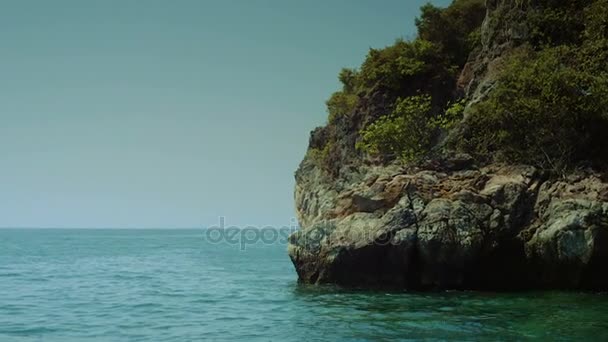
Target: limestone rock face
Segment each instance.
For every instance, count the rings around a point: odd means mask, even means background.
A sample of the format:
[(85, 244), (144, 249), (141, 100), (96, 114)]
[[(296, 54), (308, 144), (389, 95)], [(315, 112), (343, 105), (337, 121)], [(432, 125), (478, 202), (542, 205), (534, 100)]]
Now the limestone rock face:
[(338, 187), (321, 172), (300, 173), (296, 193), (297, 210), (302, 229), (290, 237), (289, 254), (303, 283), (334, 283), (349, 286), (406, 288), (411, 289), (508, 289), (543, 288), (608, 289), (608, 269), (601, 267), (601, 261), (608, 261), (608, 184), (590, 172), (554, 182), (532, 167), (499, 165), (461, 169), (456, 161), (446, 160), (439, 167), (413, 170), (400, 169), (396, 164), (383, 167), (361, 167)]
[(534, 208), (538, 218), (531, 229), (534, 233), (526, 244), (526, 255), (540, 265), (540, 273), (543, 284), (549, 285), (555, 282), (563, 283), (567, 287), (577, 288), (582, 284), (586, 287), (605, 289), (608, 282), (608, 273), (602, 263), (608, 261), (608, 205), (608, 185), (593, 175), (582, 179), (573, 178), (568, 181), (545, 182), (542, 186)]

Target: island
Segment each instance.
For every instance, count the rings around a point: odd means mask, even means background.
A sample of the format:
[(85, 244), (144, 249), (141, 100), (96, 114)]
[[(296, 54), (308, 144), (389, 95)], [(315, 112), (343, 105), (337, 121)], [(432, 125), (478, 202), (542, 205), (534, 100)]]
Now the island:
[(338, 76), (343, 86), (327, 100), (328, 124), (311, 132), (308, 150), (296, 173), (295, 204), (301, 229), (289, 236), (288, 252), (301, 282), (313, 284), (335, 284), (348, 287), (417, 290), (461, 289), (502, 291), (539, 289), (608, 290), (608, 136), (608, 0), (456, 0), (446, 8), (424, 5), (416, 22), (418, 36), (381, 49), (371, 49), (359, 69), (343, 69)]

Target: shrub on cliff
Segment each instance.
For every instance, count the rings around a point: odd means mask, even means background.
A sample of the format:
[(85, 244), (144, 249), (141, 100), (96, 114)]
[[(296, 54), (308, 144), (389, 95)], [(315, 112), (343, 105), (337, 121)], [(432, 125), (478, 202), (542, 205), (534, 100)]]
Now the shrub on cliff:
[(395, 109), (391, 114), (382, 117), (361, 131), (361, 139), (356, 146), (361, 150), (374, 155), (392, 158), (398, 158), (405, 162), (415, 161), (425, 155), (430, 147), (434, 129), (431, 119), (431, 97), (427, 95), (420, 95), (397, 100)]
[(355, 108), (358, 102), (358, 96), (344, 91), (339, 91), (334, 93), (333, 93), (331, 97), (327, 100), (326, 104), (329, 116), (328, 117), (328, 122), (333, 123), (337, 118), (349, 115)]
[(581, 34), (585, 27), (585, 19), (587, 15), (584, 10), (594, 1), (592, 0), (526, 0), (518, 0), (521, 4), (522, 8), (525, 8), (526, 22), (529, 32), (529, 36), (528, 40), (534, 47), (540, 47), (578, 44), (581, 40)]
[(466, 99), (460, 99), (460, 100), (449, 103), (447, 107), (444, 112), (433, 119), (432, 122), (433, 126), (434, 126), (445, 131), (448, 131), (455, 127), (463, 118), (466, 104)]
[(585, 29), (582, 34), (583, 40), (580, 55), (581, 67), (590, 72), (597, 73), (608, 73), (608, 0), (600, 0), (595, 2), (585, 9)]
[(433, 42), (421, 39), (417, 39), (411, 42), (399, 40), (393, 45), (382, 49), (371, 49), (361, 68), (359, 75), (361, 86), (369, 90), (380, 90), (394, 95), (405, 96), (413, 95), (417, 92), (431, 90), (432, 86), (442, 85), (455, 76), (455, 71), (442, 54), (441, 47)]
[(342, 90), (333, 93), (331, 97), (326, 102), (328, 117), (328, 121), (330, 124), (335, 122), (337, 118), (347, 116), (353, 112), (359, 100), (357, 93), (359, 89), (359, 74), (356, 70), (344, 68), (339, 75), (339, 79), (342, 84)]
[(453, 65), (463, 65), (466, 61), (470, 52), (476, 47), (479, 41), (479, 28), (485, 16), (485, 0), (455, 0), (450, 6), (444, 9), (435, 6), (429, 3), (425, 5), (421, 8), (421, 15), (416, 21), (419, 37), (422, 39), (433, 42), (441, 47), (442, 51), (450, 60)]
[(580, 59), (575, 48), (564, 46), (543, 49), (539, 52), (524, 50), (515, 53), (505, 62), (496, 86), (485, 101), (473, 107), (466, 121), (466, 131), (460, 146), (481, 156), (495, 156), (504, 161), (529, 163), (557, 171), (561, 171), (580, 160), (606, 160), (607, 142), (605, 135), (608, 129), (608, 79), (605, 75), (592, 73), (580, 67)]
[[(325, 169), (336, 173), (342, 164), (358, 154), (351, 148), (356, 144), (357, 150), (381, 157), (385, 161), (397, 158), (407, 162), (419, 159), (429, 152), (442, 135), (437, 133), (443, 130), (460, 149), (473, 154), (486, 161), (498, 160), (519, 163), (526, 163), (558, 171), (573, 167), (583, 160), (608, 165), (608, 140), (603, 136), (608, 129), (608, 6), (608, 0), (521, 0), (506, 2), (501, 15), (490, 16), (484, 38), (509, 49), (497, 51), (502, 55), (492, 66), (490, 87), (485, 90), (481, 102), (467, 105), (466, 100), (454, 102), (456, 79), (472, 50), (480, 48), (480, 27), (484, 14), (484, 0), (456, 0), (446, 9), (425, 5), (417, 22), (418, 37), (411, 41), (397, 40), (393, 45), (380, 49), (371, 49), (359, 70), (343, 69), (339, 76), (343, 87), (327, 101), (329, 116), (326, 145), (314, 146), (311, 156)], [(497, 24), (491, 20), (505, 20), (501, 30), (514, 30), (513, 34), (497, 35), (491, 28)], [(468, 110), (465, 122), (454, 129), (464, 116), (465, 106)]]
[(309, 148), (307, 152), (307, 157), (311, 160), (318, 166), (322, 167), (328, 163), (329, 154), (333, 144), (331, 142), (327, 142), (322, 148)]
[(352, 113), (359, 100), (359, 95), (364, 96), (375, 91), (381, 91), (389, 101), (394, 101), (399, 97), (413, 96), (421, 92), (433, 95), (433, 105), (444, 106), (452, 97), (452, 86), (470, 53), (479, 43), (479, 29), (485, 14), (484, 0), (456, 0), (448, 8), (441, 8), (428, 4), (421, 8), (421, 15), (416, 21), (419, 37), (411, 41), (397, 40), (393, 45), (380, 49), (371, 49), (359, 70), (343, 69), (339, 77), (343, 86), (341, 90), (333, 94), (326, 103), (329, 115), (328, 122), (332, 123), (338, 118)]
[[(454, 100), (454, 86), (460, 71), (474, 47), (479, 43), (479, 29), (485, 14), (484, 0), (455, 0), (448, 8), (442, 8), (426, 5), (422, 7), (422, 14), (417, 21), (418, 37), (410, 41), (399, 39), (393, 45), (378, 49), (370, 49), (366, 58), (359, 69), (342, 69), (339, 78), (342, 84), (342, 89), (334, 93), (326, 102), (328, 114), (327, 137), (323, 140), (326, 145), (312, 146), (309, 156), (318, 166), (332, 174), (338, 173), (341, 165), (357, 154), (353, 146), (357, 140), (359, 150), (379, 155), (386, 161), (396, 157), (406, 161), (418, 159), (428, 152), (440, 126), (446, 129), (461, 112), (450, 111), (438, 118), (433, 115), (440, 112), (449, 103)], [(448, 114), (454, 114), (448, 119)]]

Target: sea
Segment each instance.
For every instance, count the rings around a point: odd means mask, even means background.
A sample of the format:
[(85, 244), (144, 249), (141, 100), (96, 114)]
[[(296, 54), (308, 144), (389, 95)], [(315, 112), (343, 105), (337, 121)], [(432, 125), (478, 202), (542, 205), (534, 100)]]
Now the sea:
[(326, 286), (300, 285), (287, 253), (285, 243), (282, 239), (260, 241), (246, 245), (209, 238), (204, 229), (0, 229), (0, 341), (400, 341), (558, 340), (569, 341), (608, 340), (608, 295), (601, 293), (564, 292), (530, 292), (508, 293), (450, 291), (429, 293), (369, 291)]

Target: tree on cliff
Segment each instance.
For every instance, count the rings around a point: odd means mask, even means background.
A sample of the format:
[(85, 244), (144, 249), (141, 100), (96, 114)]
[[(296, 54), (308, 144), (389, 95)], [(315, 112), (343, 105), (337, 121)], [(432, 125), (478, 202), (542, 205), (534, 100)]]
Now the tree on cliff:
[[(581, 0), (565, 1), (543, 0), (517, 1), (518, 16), (501, 17), (500, 12), (487, 18), (486, 26), (497, 25), (497, 20), (513, 21), (502, 24), (513, 28), (509, 42), (500, 40), (499, 33), (487, 28), (482, 38), (480, 29), (485, 16), (484, 0), (456, 0), (445, 9), (428, 4), (422, 7), (420, 16), (417, 20), (418, 36), (410, 41), (399, 40), (393, 45), (380, 49), (371, 49), (359, 70), (344, 69), (339, 76), (344, 88), (331, 96), (327, 103), (329, 115), (328, 125), (323, 128), (323, 141), (315, 145), (311, 154), (319, 165), (334, 172), (349, 158), (373, 157), (372, 161), (386, 162), (398, 158), (407, 163), (419, 161), (434, 153), (441, 153), (447, 149), (458, 150), (471, 154), (481, 162), (501, 161), (530, 164), (559, 173), (585, 162), (604, 167), (608, 161), (608, 143), (603, 135), (608, 125), (608, 0)], [(475, 76), (493, 80), (484, 95), (474, 99), (470, 90), (462, 99), (462, 93), (456, 91), (456, 82), (464, 69)], [(491, 70), (481, 63), (475, 64), (483, 54), (499, 60)], [(494, 45), (513, 46), (505, 51), (497, 51), (494, 57), (488, 43), (492, 40)]]

